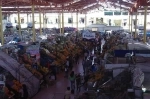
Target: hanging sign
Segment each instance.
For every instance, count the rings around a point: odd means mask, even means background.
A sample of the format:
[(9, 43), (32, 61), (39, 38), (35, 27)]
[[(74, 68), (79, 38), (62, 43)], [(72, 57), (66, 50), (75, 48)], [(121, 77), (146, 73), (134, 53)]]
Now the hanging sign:
[(86, 31), (82, 33), (82, 37), (85, 39), (91, 40), (89, 39), (95, 39), (95, 33), (92, 33), (88, 31)]
[(37, 61), (40, 57), (39, 49), (39, 45), (31, 45), (26, 49), (26, 53), (27, 52), (34, 56), (35, 54), (36, 56)]
[(12, 23), (8, 22), (7, 24), (6, 22), (6, 28), (10, 28), (13, 27)]

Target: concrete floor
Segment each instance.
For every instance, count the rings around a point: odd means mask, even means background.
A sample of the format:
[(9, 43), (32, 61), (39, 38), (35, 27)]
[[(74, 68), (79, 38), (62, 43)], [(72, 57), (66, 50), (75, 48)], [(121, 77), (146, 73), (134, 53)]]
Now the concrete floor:
[[(37, 96), (36, 94), (32, 99), (63, 99), (64, 95), (65, 92), (67, 87), (70, 86), (70, 83), (68, 79), (66, 78), (64, 78), (64, 73), (59, 73), (57, 77), (58, 77), (56, 83), (52, 86), (46, 87), (42, 89), (38, 94), (37, 92)], [(83, 74), (82, 59), (80, 59), (79, 62), (80, 63), (76, 65), (75, 63), (74, 66), (73, 70), (76, 74), (80, 73)], [(73, 97), (76, 95), (72, 95), (72, 99), (74, 99)]]

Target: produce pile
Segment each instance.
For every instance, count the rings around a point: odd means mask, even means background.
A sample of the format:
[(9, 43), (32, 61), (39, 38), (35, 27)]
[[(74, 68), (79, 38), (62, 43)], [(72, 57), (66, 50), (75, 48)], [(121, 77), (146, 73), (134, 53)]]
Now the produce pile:
[[(4, 92), (6, 96), (7, 97), (11, 98), (12, 97), (15, 95), (19, 95), (17, 96), (19, 97), (20, 90), (22, 89), (22, 85), (19, 81), (15, 80), (14, 79), (11, 83), (11, 86), (6, 85), (4, 88)], [(10, 83), (10, 82), (9, 81), (9, 83)]]
[(33, 57), (31, 56), (26, 53), (25, 53), (21, 56), (23, 57), (20, 57), (21, 62), (23, 62), (25, 67), (37, 78), (40, 79), (42, 79), (43, 75), (39, 72), (39, 67), (41, 69), (38, 64), (40, 63), (37, 61), (37, 67), (38, 65), (37, 69), (35, 68), (33, 68), (34, 63), (35, 59), (31, 58)]
[(47, 42), (42, 42), (41, 45), (40, 55), (41, 53), (43, 57), (49, 57), (46, 59), (49, 59), (54, 60), (49, 64), (51, 65), (58, 66), (58, 67), (62, 66), (63, 69), (63, 66), (66, 62), (67, 59), (70, 58), (72, 59), (79, 55), (81, 55), (81, 52), (82, 54), (84, 48), (86, 45), (84, 41), (82, 41), (82, 40), (79, 36), (78, 38), (78, 42), (75, 41), (76, 39), (77, 38), (71, 35), (68, 37), (64, 37), (62, 36), (56, 37), (55, 41), (57, 42), (53, 43)]
[(15, 80), (13, 80), (13, 84), (12, 88), (16, 91), (19, 92), (22, 87), (22, 85), (19, 81)]
[(92, 77), (87, 81), (91, 82), (95, 82), (103, 78), (104, 75), (102, 74), (104, 73), (98, 72), (94, 73), (93, 72)]
[[(37, 70), (32, 68), (30, 64), (25, 64), (25, 67), (35, 76), (40, 79), (42, 79), (43, 75)], [(44, 70), (44, 72), (48, 71), (46, 70), (48, 69)], [(40, 69), (43, 70), (45, 68)]]
[(111, 55), (113, 55), (114, 50), (126, 50), (127, 48), (127, 42), (124, 41), (121, 37), (121, 35), (117, 34), (119, 35), (111, 35), (110, 38), (109, 38), (106, 40), (104, 46), (103, 44), (103, 48), (102, 53), (100, 57), (104, 58), (105, 54), (108, 53)]

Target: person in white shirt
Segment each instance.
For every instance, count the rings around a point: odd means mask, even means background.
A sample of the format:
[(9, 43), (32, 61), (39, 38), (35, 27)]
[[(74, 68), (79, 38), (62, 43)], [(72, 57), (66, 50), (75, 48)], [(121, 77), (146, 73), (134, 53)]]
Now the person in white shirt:
[(68, 78), (68, 66), (65, 66), (65, 76), (63, 76)]
[(67, 87), (67, 91), (65, 93), (64, 99), (71, 99), (71, 92), (70, 87)]

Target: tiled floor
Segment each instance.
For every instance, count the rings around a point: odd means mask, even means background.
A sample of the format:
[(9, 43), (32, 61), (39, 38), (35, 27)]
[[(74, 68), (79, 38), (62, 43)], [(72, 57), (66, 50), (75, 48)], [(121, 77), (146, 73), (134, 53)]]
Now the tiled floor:
[[(56, 82), (53, 86), (49, 86), (47, 89), (46, 87), (41, 90), (41, 91), (36, 94), (38, 95), (36, 95), (31, 99), (63, 99), (64, 95), (64, 91), (65, 92), (67, 87), (70, 86), (70, 83), (68, 79), (66, 78), (64, 78), (64, 73), (60, 73), (59, 75), (58, 73), (58, 77)], [(76, 65), (75, 63), (73, 70), (76, 72), (74, 73), (79, 73), (83, 74), (82, 61), (82, 59), (80, 59), (79, 62), (80, 63)]]

